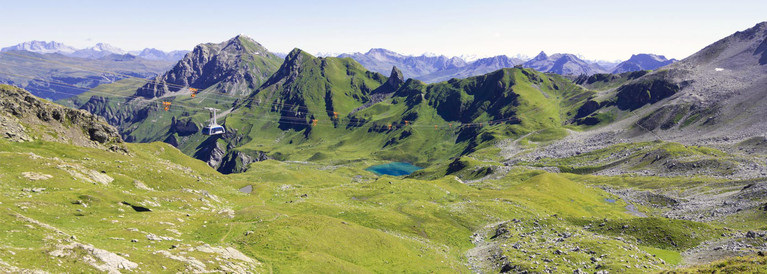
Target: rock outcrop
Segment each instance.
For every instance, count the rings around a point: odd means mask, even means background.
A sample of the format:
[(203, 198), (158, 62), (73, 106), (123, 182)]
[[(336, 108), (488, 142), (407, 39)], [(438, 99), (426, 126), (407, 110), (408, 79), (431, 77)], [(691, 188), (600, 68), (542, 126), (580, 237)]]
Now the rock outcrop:
[(190, 118), (178, 119), (174, 116), (171, 123), (170, 130), (172, 133), (176, 133), (180, 136), (186, 136), (194, 134), (198, 132), (199, 128), (197, 124)]
[(622, 86), (618, 89), (616, 105), (621, 109), (625, 110), (628, 109), (633, 110), (641, 107), (647, 104), (655, 103), (672, 95), (679, 91), (680, 86), (667, 80), (659, 79), (648, 81), (642, 81)]
[(221, 161), (218, 171), (225, 174), (246, 172), (250, 163), (267, 160), (272, 158), (267, 156), (265, 152), (261, 151), (234, 150), (227, 154)]
[(88, 147), (107, 148), (124, 151), (123, 141), (116, 129), (105, 122), (103, 118), (91, 114), (85, 111), (68, 108), (44, 101), (34, 96), (30, 93), (22, 89), (6, 85), (0, 85), (0, 123), (7, 125), (0, 128), (0, 136), (16, 141), (29, 141), (36, 139), (66, 143)]

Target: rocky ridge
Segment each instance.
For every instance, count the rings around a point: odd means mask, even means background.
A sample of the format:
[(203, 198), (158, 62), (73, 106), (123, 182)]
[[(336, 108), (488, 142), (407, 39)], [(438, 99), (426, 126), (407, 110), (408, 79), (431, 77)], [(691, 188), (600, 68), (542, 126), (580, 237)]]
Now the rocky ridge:
[(0, 85), (0, 123), (4, 126), (0, 127), (0, 136), (13, 141), (22, 142), (40, 139), (47, 141), (70, 143), (80, 146), (106, 148), (113, 150), (126, 151), (122, 144), (123, 140), (116, 129), (105, 122), (103, 118), (84, 111), (64, 107), (41, 100), (23, 89), (5, 85)]

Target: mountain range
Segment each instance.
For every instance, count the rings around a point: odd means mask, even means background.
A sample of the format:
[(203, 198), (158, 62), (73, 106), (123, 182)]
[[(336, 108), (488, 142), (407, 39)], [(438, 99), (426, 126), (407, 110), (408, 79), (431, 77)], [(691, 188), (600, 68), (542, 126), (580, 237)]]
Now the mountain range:
[(104, 43), (98, 43), (91, 47), (79, 49), (54, 41), (47, 42), (34, 40), (7, 47), (0, 49), (0, 52), (13, 51), (24, 51), (43, 54), (52, 54), (56, 53), (71, 57), (97, 59), (112, 55), (121, 55), (130, 54), (137, 57), (149, 60), (169, 61), (174, 62), (178, 61), (187, 51), (178, 50), (167, 52), (152, 48), (148, 48), (138, 51), (126, 51), (117, 47)]
[[(234, 132), (214, 142), (187, 135), (204, 122), (206, 111), (183, 109), (183, 116), (158, 114), (153, 123), (144, 123), (143, 118), (107, 117), (128, 140), (151, 141), (165, 140), (227, 173), (240, 170), (245, 164), (232, 169), (224, 159), (259, 158), (270, 153), (281, 159), (304, 160), (315, 156), (305, 154), (312, 152), (327, 156), (328, 152), (304, 149), (299, 156), (291, 153), (292, 138), (280, 138), (284, 142), (249, 152), (238, 149), (273, 135), (284, 135), (286, 131), (311, 140), (315, 134), (334, 136), (335, 129), (328, 132), (308, 126), (314, 119), (328, 119), (348, 122), (345, 130), (394, 134), (405, 121), (429, 124), (471, 123), (507, 119), (522, 127), (482, 135), (474, 129), (462, 129), (454, 149), (461, 148), (462, 153), (470, 153), (494, 140), (508, 138), (555, 124), (569, 124), (590, 126), (610, 124), (622, 119), (648, 104), (654, 104), (685, 90), (689, 84), (704, 81), (667, 79), (666, 75), (675, 75), (676, 69), (667, 69), (650, 73), (641, 71), (618, 74), (603, 74), (598, 65), (586, 62), (571, 54), (541, 54), (519, 65), (507, 57), (485, 58), (466, 64), (455, 58), (420, 56), (410, 57), (379, 49), (363, 54), (335, 57), (316, 57), (297, 49), (288, 54), (281, 65), (274, 55), (250, 38), (239, 36), (223, 43), (200, 45), (166, 74), (137, 89), (134, 95), (150, 99), (188, 94), (182, 87), (193, 87), (216, 99), (205, 104), (226, 110), (228, 124)], [(407, 80), (406, 71), (398, 66), (389, 69), (390, 78), (401, 78), (403, 83), (382, 88), (389, 78), (380, 73), (368, 71), (356, 58), (380, 64), (410, 63), (409, 71), (466, 70), (470, 66), (475, 72), (491, 69), (491, 73), (460, 79), (434, 74), (443, 78), (442, 82), (429, 84), (413, 79)], [(403, 132), (401, 137), (383, 140), (366, 146), (380, 149), (379, 154), (403, 150), (400, 146), (426, 148), (441, 144), (436, 136), (426, 137), (414, 132)], [(618, 65), (616, 70), (628, 67), (630, 63), (649, 69), (670, 62), (661, 56), (635, 55), (629, 60)], [(709, 112), (706, 107), (686, 105), (687, 110), (665, 110), (663, 117), (681, 118), (702, 116)], [(112, 108), (108, 102), (81, 97), (73, 104), (98, 114)], [(267, 117), (279, 117), (278, 123), (260, 122), (256, 125), (234, 121), (245, 121), (255, 113)], [(542, 98), (526, 98), (524, 85), (537, 86), (543, 94)], [(549, 113), (528, 121), (523, 114), (524, 110), (547, 109)], [(577, 81), (578, 86), (564, 78), (553, 78), (554, 74), (584, 75), (584, 81)], [(178, 103), (187, 105), (206, 100), (180, 97)], [(135, 117), (144, 117), (155, 108), (149, 108), (145, 111), (131, 110)], [(431, 139), (430, 145), (416, 145), (407, 140)], [(411, 162), (430, 162), (421, 158), (408, 156)], [(172, 125), (193, 125), (189, 131)], [(419, 121), (424, 113), (432, 113), (433, 117)], [(394, 129), (381, 131), (381, 126), (392, 124)], [(503, 102), (495, 112), (490, 112), (496, 102)], [(656, 127), (649, 124), (643, 127), (652, 130)], [(647, 90), (647, 97), (643, 97), (640, 90)], [(497, 66), (514, 68), (497, 70)], [(513, 101), (496, 101), (506, 97)], [(666, 121), (666, 128), (675, 126)], [(459, 72), (448, 71), (447, 76)]]
[[(253, 39), (240, 35), (219, 43), (200, 44), (168, 69), (149, 80), (130, 78), (101, 85), (88, 92), (58, 102), (81, 110), (52, 105), (16, 87), (0, 85), (0, 153), (5, 161), (0, 170), (5, 188), (0, 189), (0, 205), (9, 212), (0, 216), (8, 232), (0, 236), (10, 252), (0, 252), (1, 272), (34, 272), (42, 266), (58, 272), (128, 271), (145, 272), (448, 272), (452, 273), (561, 272), (764, 272), (767, 248), (767, 120), (767, 21), (724, 38), (679, 61), (640, 53), (610, 70), (571, 54), (541, 54), (525, 62), (502, 56), (471, 61), (441, 56), (406, 56), (378, 48), (364, 54), (318, 57), (296, 47), (281, 59)], [(211, 117), (207, 108), (216, 108), (225, 134), (210, 136), (200, 133)], [(414, 165), (417, 170), (403, 177), (378, 173), (372, 167), (399, 165)], [(425, 72), (435, 80), (431, 83), (406, 75)], [(98, 59), (131, 60), (131, 56), (111, 55)], [(24, 52), (35, 58), (62, 55)], [(480, 73), (460, 78), (448, 75)]]
[(120, 55), (112, 54), (96, 59), (72, 57), (59, 54), (43, 54), (26, 51), (13, 51), (0, 52), (0, 83), (13, 85), (27, 89), (35, 95), (44, 98), (55, 100), (66, 98), (83, 93), (102, 84), (109, 83), (132, 77), (143, 79), (154, 76), (167, 70), (173, 63), (168, 61), (143, 59), (130, 55)]
[(351, 58), (366, 67), (367, 69), (381, 73), (388, 73), (394, 65), (398, 67), (407, 78), (415, 78), (435, 72), (463, 67), (468, 63), (459, 57), (433, 56), (422, 55), (420, 56), (413, 56), (403, 55), (389, 50), (378, 48), (374, 48), (365, 53), (342, 54), (337, 56), (340, 58)]
[[(643, 70), (653, 70), (672, 63), (677, 60), (667, 60), (664, 56), (649, 54), (641, 54), (633, 55), (631, 59), (623, 62), (593, 61), (586, 61), (572, 54), (554, 54), (550, 56), (543, 52), (533, 58), (528, 60), (501, 55), (484, 58), (473, 58), (466, 60), (460, 57), (449, 57), (441, 55), (429, 55), (413, 56), (400, 54), (386, 49), (375, 48), (365, 53), (351, 53), (337, 55), (341, 58), (352, 58), (370, 70), (387, 74), (392, 66), (398, 67), (406, 77), (421, 80), (427, 83), (433, 83), (448, 80), (454, 78), (463, 78), (480, 75), (504, 68), (509, 68), (519, 65), (523, 67), (535, 69), (542, 72), (576, 76), (581, 75), (591, 75), (599, 73), (619, 73)], [(323, 53), (321, 57), (330, 56)]]
[(99, 43), (92, 47), (81, 49), (77, 49), (58, 42), (29, 41), (0, 50), (0, 83), (9, 84), (25, 88), (37, 96), (54, 100), (64, 99), (81, 93), (102, 84), (113, 82), (130, 77), (145, 78), (153, 77), (163, 72), (183, 57), (186, 51), (179, 51), (165, 52), (154, 49), (147, 49), (137, 52), (128, 52), (113, 46), (103, 43)]

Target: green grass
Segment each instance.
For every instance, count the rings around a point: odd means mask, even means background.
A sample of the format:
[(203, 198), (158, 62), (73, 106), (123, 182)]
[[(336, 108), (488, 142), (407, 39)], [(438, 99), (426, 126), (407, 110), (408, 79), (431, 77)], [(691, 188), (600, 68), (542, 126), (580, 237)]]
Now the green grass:
[[(51, 232), (39, 227), (22, 236), (10, 231), (23, 229), (26, 223), (12, 214), (20, 214), (41, 221), (100, 248), (129, 255), (129, 260), (142, 262), (141, 271), (160, 271), (162, 265), (183, 272), (185, 265), (152, 253), (163, 249), (178, 255), (178, 249), (170, 249), (171, 242), (149, 242), (142, 232), (181, 239), (180, 245), (199, 246), (203, 244), (234, 247), (262, 263), (259, 271), (290, 272), (301, 271), (330, 272), (346, 271), (353, 272), (466, 272), (465, 253), (474, 246), (469, 240), (472, 234), (489, 224), (514, 218), (548, 224), (560, 230), (581, 231), (581, 220), (598, 220), (608, 218), (618, 224), (626, 222), (639, 224), (645, 221), (625, 213), (624, 202), (609, 203), (604, 200), (613, 196), (569, 176), (517, 169), (500, 178), (469, 185), (460, 183), (451, 176), (438, 176), (428, 180), (375, 175), (363, 169), (374, 161), (356, 162), (334, 166), (311, 163), (289, 163), (270, 160), (253, 164), (248, 172), (224, 176), (214, 171), (203, 162), (192, 159), (166, 144), (128, 144), (131, 156), (46, 142), (16, 143), (0, 142), (0, 153), (10, 164), (0, 166), (2, 184), (0, 206), (5, 212), (2, 239), (7, 247), (30, 249), (12, 256), (0, 252), (0, 260), (25, 268), (69, 272), (90, 270), (86, 263), (74, 260), (58, 262), (54, 259), (40, 259), (36, 254), (57, 248), (56, 240), (46, 239)], [(622, 250), (610, 231), (597, 231), (598, 239), (584, 234), (568, 239), (574, 244), (612, 256), (607, 269), (620, 269), (622, 260), (656, 265), (655, 259), (638, 249)], [(57, 162), (78, 166), (114, 177), (114, 181), (107, 185), (87, 183), (59, 168)], [(29, 166), (36, 166), (34, 171), (55, 176), (50, 181), (29, 181), (19, 174), (30, 170)], [(684, 222), (664, 222), (660, 231), (678, 233)], [(148, 213), (133, 212), (123, 201), (152, 208)], [(213, 262), (214, 255), (195, 251), (186, 255)], [(21, 192), (20, 188), (47, 187), (42, 193)], [(509, 257), (527, 263), (517, 251), (505, 250)], [(493, 165), (492, 163), (466, 158), (471, 166)], [(566, 256), (573, 261), (589, 260), (589, 256), (573, 254)], [(254, 186), (252, 194), (243, 194), (236, 190), (246, 185)], [(532, 249), (548, 252), (547, 245), (530, 243)], [(140, 182), (153, 190), (138, 189), (135, 182)], [(230, 208), (234, 213), (233, 219), (221, 212)], [(640, 234), (637, 239), (650, 242)], [(703, 227), (698, 234), (709, 233)]]
[[(706, 168), (711, 176), (731, 174), (733, 169), (742, 158), (738, 156), (729, 154), (717, 149), (699, 146), (687, 146), (677, 143), (657, 141), (653, 142), (631, 143), (618, 144), (585, 153), (563, 158), (545, 158), (522, 164), (540, 167), (557, 167), (563, 172), (578, 174), (590, 174), (610, 168), (620, 167), (628, 171), (652, 170), (660, 174), (669, 173), (679, 170), (689, 169), (693, 167)], [(710, 178), (706, 180), (716, 180)]]
[(568, 134), (567, 130), (563, 128), (548, 128), (540, 131), (535, 132), (532, 134), (524, 138), (529, 141), (539, 143), (543, 143), (548, 142), (555, 141), (566, 137)]
[(669, 270), (662, 273), (762, 273), (767, 272), (767, 257), (761, 256), (747, 256), (745, 257), (738, 257), (725, 259), (702, 266), (695, 266), (686, 268)]
[(641, 249), (646, 252), (656, 256), (664, 261), (668, 264), (672, 266), (676, 266), (682, 263), (682, 255), (677, 251), (662, 249), (652, 247), (642, 246)]
[(646, 218), (636, 218), (624, 220), (612, 219), (605, 220), (573, 219), (573, 222), (580, 225), (588, 225), (592, 227), (588, 230), (602, 234), (626, 237), (632, 237), (641, 245), (669, 250), (683, 251), (696, 246), (705, 241), (719, 238), (726, 230), (712, 225), (690, 221), (651, 217)]
[[(142, 263), (138, 272), (190, 272), (189, 265), (159, 255), (161, 250), (198, 259), (214, 270), (224, 270), (219, 257), (192, 248), (204, 245), (235, 248), (262, 264), (248, 267), (255, 272), (471, 272), (466, 256), (475, 246), (471, 240), (480, 234), (512, 263), (535, 273), (556, 266), (560, 272), (571, 272), (586, 265), (615, 272), (639, 265), (647, 272), (666, 269), (681, 262), (681, 252), (705, 241), (718, 239), (725, 230), (719, 224), (674, 220), (656, 216), (654, 208), (638, 208), (652, 217), (640, 218), (627, 213), (627, 202), (600, 189), (600, 185), (644, 190), (725, 186), (728, 181), (702, 177), (596, 176), (584, 174), (623, 164), (635, 169), (658, 168), (654, 155), (680, 161), (715, 159), (731, 160), (733, 156), (716, 149), (661, 142), (620, 144), (570, 157), (503, 166), (497, 141), (527, 136), (519, 141), (528, 145), (545, 144), (565, 137), (576, 108), (595, 93), (574, 85), (564, 78), (523, 69), (503, 69), (487, 75), (429, 85), (410, 80), (390, 98), (354, 114), (350, 113), (369, 99), (369, 92), (386, 82), (385, 76), (369, 72), (351, 59), (317, 58), (296, 49), (287, 58), (297, 71), (284, 67), (290, 81), (274, 81), (238, 104), (238, 108), (225, 118), (225, 124), (234, 137), (211, 140), (223, 147), (229, 160), (238, 153), (264, 152), (274, 159), (253, 163), (245, 173), (222, 175), (201, 161), (190, 158), (208, 138), (198, 134), (187, 136), (178, 149), (162, 143), (128, 144), (130, 155), (45, 142), (11, 143), (0, 139), (0, 182), (0, 205), (4, 248), (18, 253), (0, 252), (0, 260), (27, 269), (43, 268), (56, 272), (88, 272), (93, 270), (82, 259), (45, 257), (73, 234), (78, 239)], [(130, 134), (142, 142), (167, 137), (171, 117), (189, 118), (198, 123), (206, 121), (208, 113), (173, 107), (167, 112), (153, 109), (146, 120), (132, 126)], [(426, 168), (406, 177), (377, 176), (364, 168), (391, 161), (406, 161)], [(177, 105), (211, 106), (226, 109), (227, 100), (207, 90), (204, 96), (165, 98)], [(322, 121), (314, 128), (277, 122), (300, 110)], [(756, 227), (763, 216), (746, 211), (731, 220), (744, 220), (742, 229)], [(21, 173), (31, 171), (52, 175), (54, 179), (39, 181), (26, 180)], [(63, 231), (62, 235), (22, 220), (19, 213)], [(93, 172), (115, 178), (109, 185), (87, 182)], [(146, 240), (147, 233), (179, 239), (157, 242)], [(135, 212), (123, 202), (149, 207), (153, 212)], [(556, 167), (568, 173), (552, 173), (527, 168)], [(343, 121), (350, 118), (365, 119), (360, 125), (348, 127)], [(509, 233), (495, 238), (496, 228), (505, 225)], [(107, 87), (128, 91), (135, 82)], [(43, 186), (47, 189), (39, 194), (20, 190)], [(534, 264), (531, 255), (549, 259), (544, 264)], [(338, 111), (340, 119), (334, 123), (327, 111)], [(250, 184), (253, 193), (244, 194), (236, 190)], [(484, 124), (498, 119), (512, 119), (507, 123)], [(500, 268), (481, 266), (485, 272), (497, 272)], [(459, 128), (460, 123), (477, 125)], [(117, 107), (114, 100), (106, 107)]]

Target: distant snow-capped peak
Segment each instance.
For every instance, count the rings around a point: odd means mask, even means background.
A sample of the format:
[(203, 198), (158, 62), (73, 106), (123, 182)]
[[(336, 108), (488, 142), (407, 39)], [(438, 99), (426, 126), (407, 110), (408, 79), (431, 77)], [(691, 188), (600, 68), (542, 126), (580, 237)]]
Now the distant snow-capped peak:
[(44, 41), (39, 41), (35, 40), (25, 42), (12, 46), (4, 48), (0, 51), (21, 50), (38, 53), (48, 54), (53, 53), (70, 54), (78, 50), (73, 47), (65, 45), (65, 44), (53, 41), (48, 42)]
[(117, 54), (126, 54), (127, 52), (121, 49), (106, 43), (97, 43), (95, 46), (84, 49), (86, 50), (90, 50), (98, 52), (105, 52)]

